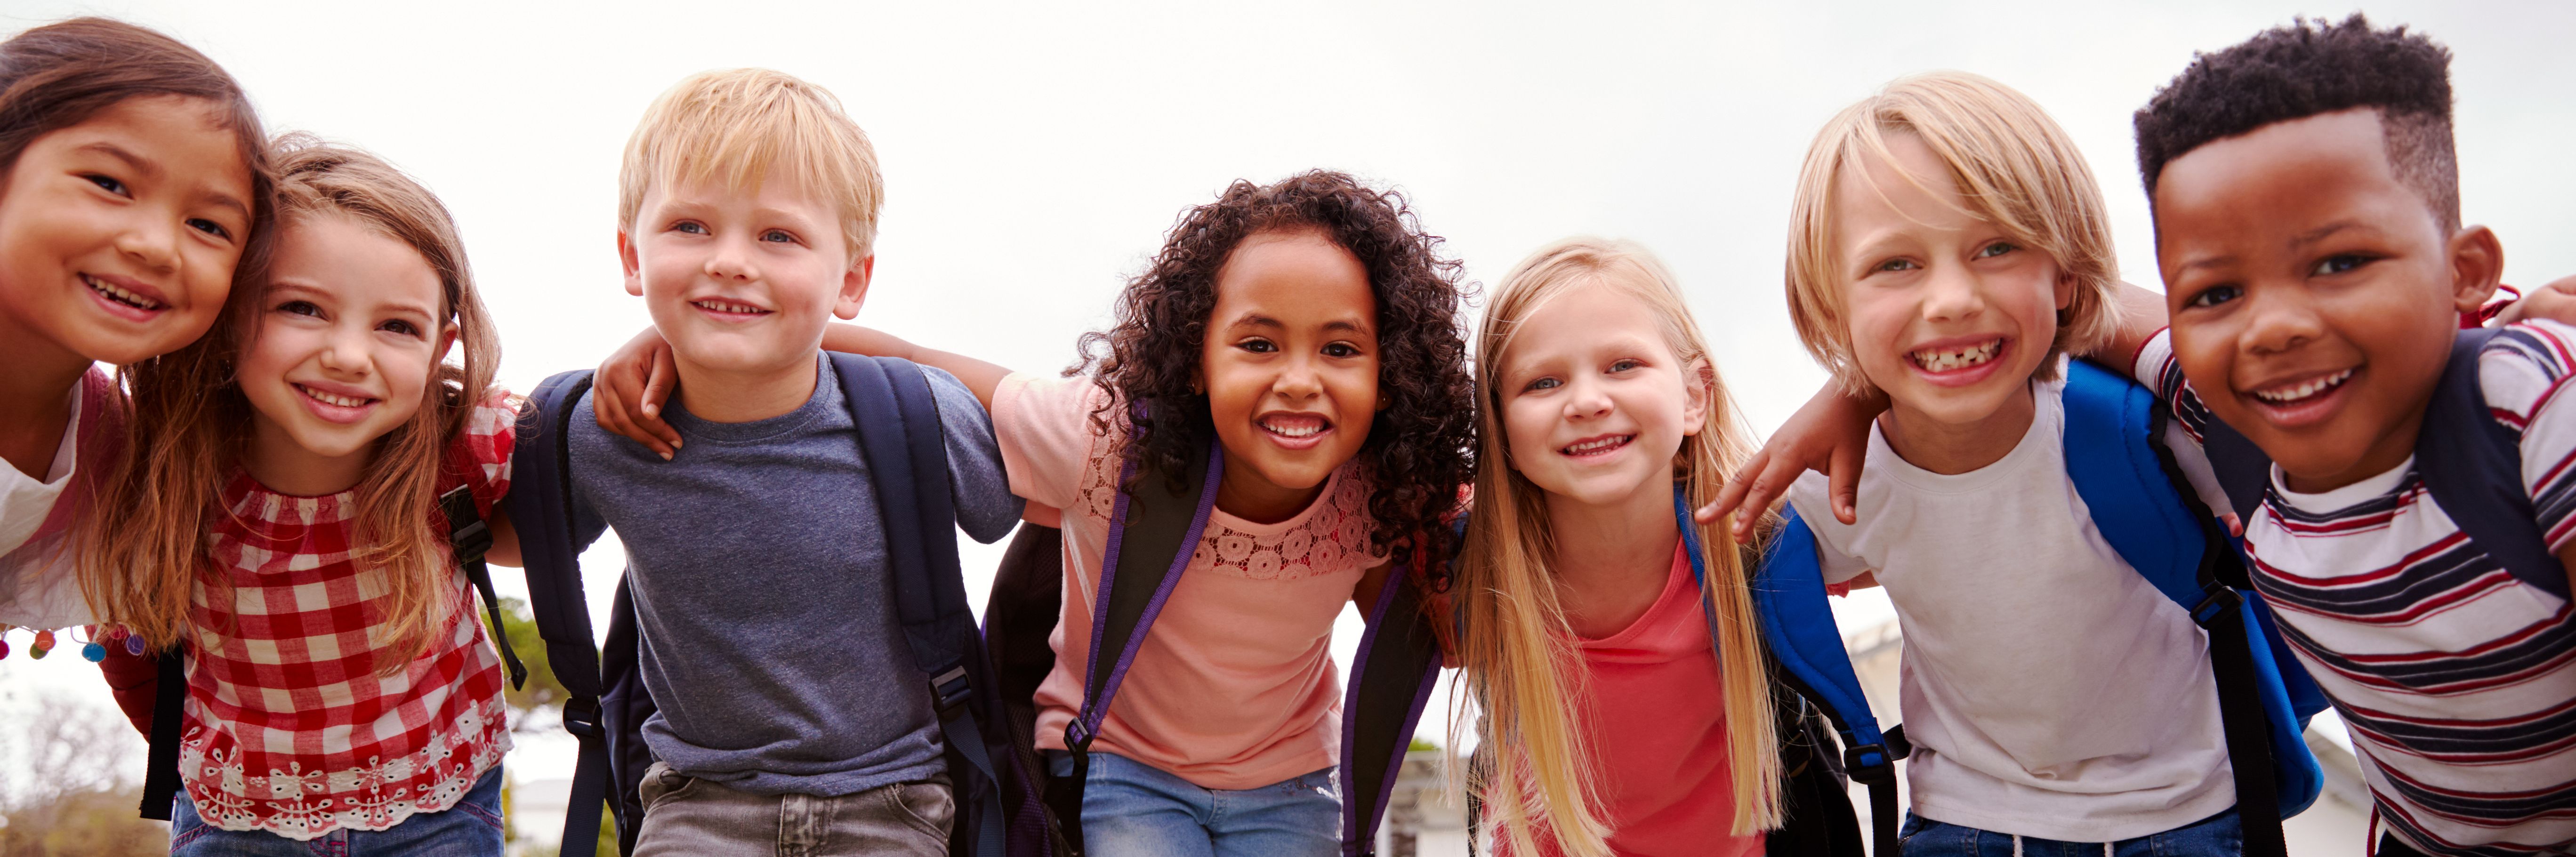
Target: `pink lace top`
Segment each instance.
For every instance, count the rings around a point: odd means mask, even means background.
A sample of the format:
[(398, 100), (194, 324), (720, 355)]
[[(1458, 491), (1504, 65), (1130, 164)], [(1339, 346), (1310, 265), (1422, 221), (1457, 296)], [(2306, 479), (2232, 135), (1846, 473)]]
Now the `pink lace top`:
[[(1333, 625), (1365, 571), (1385, 561), (1369, 547), (1366, 486), (1349, 463), (1332, 475), (1319, 497), (1295, 518), (1263, 525), (1214, 510), (1206, 534), (1134, 662), (1091, 750), (1116, 753), (1213, 789), (1246, 789), (1275, 783), (1333, 765), (1339, 745), (1340, 679), (1328, 652)], [(1032, 502), (1032, 521), (1062, 509), (1066, 572), (1064, 614), (1051, 641), (1059, 660), (1037, 693), (1039, 746), (1062, 749), (1064, 728), (1081, 706), (1093, 601), (1117, 488), (1116, 440), (1095, 432), (1089, 418), (1103, 394), (1090, 379), (1012, 375), (999, 386), (993, 401), (995, 428), (1014, 492)]]

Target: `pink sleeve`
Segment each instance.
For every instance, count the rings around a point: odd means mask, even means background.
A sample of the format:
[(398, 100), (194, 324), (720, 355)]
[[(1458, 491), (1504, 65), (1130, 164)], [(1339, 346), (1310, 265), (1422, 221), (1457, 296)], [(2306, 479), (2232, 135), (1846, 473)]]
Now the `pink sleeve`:
[(1013, 493), (1033, 503), (1059, 509), (1072, 505), (1079, 490), (1084, 470), (1098, 436), (1091, 425), (1091, 414), (1105, 393), (1088, 377), (1056, 378), (1018, 373), (1006, 377), (995, 390), (992, 409), (995, 433)]

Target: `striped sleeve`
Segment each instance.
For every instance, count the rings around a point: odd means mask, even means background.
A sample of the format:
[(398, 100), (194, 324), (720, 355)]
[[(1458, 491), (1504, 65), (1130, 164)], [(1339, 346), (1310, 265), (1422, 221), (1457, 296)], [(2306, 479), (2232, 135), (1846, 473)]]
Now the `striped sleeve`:
[(2576, 329), (2550, 320), (2517, 323), (2500, 331), (2480, 352), (2479, 382), (2494, 419), (2519, 434), (2524, 486), (2533, 500), (2538, 523), (2550, 548), (2555, 552), (2576, 537), (2576, 465), (2576, 406), (2567, 405), (2564, 393), (2572, 369), (2576, 369)]
[(2180, 369), (2173, 355), (2169, 328), (2158, 332), (2141, 345), (2129, 368), (2133, 379), (2155, 392), (2177, 418), (2175, 422), (2194, 444), (2202, 442), (2204, 429), (2212, 417)]

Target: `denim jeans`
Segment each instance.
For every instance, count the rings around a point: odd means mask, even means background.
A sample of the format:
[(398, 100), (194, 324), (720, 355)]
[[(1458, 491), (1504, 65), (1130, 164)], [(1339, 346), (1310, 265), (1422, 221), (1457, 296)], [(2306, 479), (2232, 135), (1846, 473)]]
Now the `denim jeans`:
[(369, 857), (373, 855), (403, 855), (407, 857), (496, 857), (504, 852), (503, 823), (500, 805), (502, 770), (496, 765), (479, 779), (448, 811), (415, 814), (383, 832), (341, 828), (308, 841), (298, 841), (264, 831), (229, 831), (204, 824), (184, 790), (175, 798), (172, 816), (170, 854), (176, 857)]
[[(1086, 853), (1119, 857), (1332, 857), (1339, 853), (1341, 810), (1334, 770), (1327, 768), (1267, 786), (1238, 790), (1208, 789), (1145, 764), (1110, 753), (1093, 752), (1084, 784), (1081, 826)], [(1049, 751), (1049, 763), (1056, 776), (1071, 776), (1072, 757), (1059, 751)]]
[(2243, 837), (2237, 813), (2232, 809), (2166, 832), (2109, 843), (2075, 843), (2016, 836), (1934, 821), (1908, 813), (1899, 837), (1905, 857), (2212, 857), (2241, 855)]
[(645, 810), (633, 857), (672, 855), (736, 855), (768, 857), (822, 857), (826, 855), (912, 855), (946, 857), (954, 806), (951, 786), (944, 782), (905, 782), (834, 797), (793, 794), (756, 794), (680, 773), (657, 761), (646, 772), (638, 792)]

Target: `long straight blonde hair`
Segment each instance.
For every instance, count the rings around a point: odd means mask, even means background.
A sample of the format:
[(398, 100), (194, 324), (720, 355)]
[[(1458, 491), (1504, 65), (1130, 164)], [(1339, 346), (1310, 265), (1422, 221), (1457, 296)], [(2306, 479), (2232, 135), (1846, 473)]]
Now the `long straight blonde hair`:
[[(1572, 237), (1544, 248), (1517, 264), (1502, 280), (1478, 334), (1476, 359), (1480, 433), (1473, 519), (1458, 572), (1456, 602), (1463, 624), (1458, 647), (1470, 695), (1481, 709), (1481, 724), (1464, 705), (1453, 706), (1450, 745), (1472, 730), (1480, 741), (1479, 757), (1463, 783), (1481, 798), (1498, 841), (1508, 841), (1512, 853), (1532, 854), (1541, 829), (1560, 853), (1584, 857), (1610, 854), (1590, 742), (1579, 727), (1585, 674), (1551, 566), (1555, 543), (1543, 490), (1510, 466), (1498, 382), (1520, 322), (1575, 289), (1602, 288), (1637, 300), (1656, 315), (1664, 339), (1686, 372), (1703, 371), (1710, 403), (1699, 433), (1683, 438), (1673, 474), (1694, 508), (1714, 500), (1725, 480), (1754, 450), (1675, 280), (1656, 258), (1634, 242)], [(1708, 582), (1702, 593), (1716, 626), (1715, 649), (1724, 704), (1735, 836), (1777, 827), (1781, 813), (1772, 691), (1749, 594), (1747, 554), (1722, 521), (1697, 527)]]
[[(342, 216), (414, 248), (442, 283), (441, 324), (456, 328), (453, 358), (433, 365), (421, 405), (411, 419), (381, 437), (355, 491), (353, 562), (381, 583), (383, 596), (368, 607), (377, 626), (370, 636), (394, 655), (372, 665), (379, 675), (393, 672), (426, 650), (452, 599), (453, 573), (437, 526), (436, 492), (446, 449), (491, 386), (499, 355), (497, 334), (475, 289), (460, 237), (446, 208), (426, 188), (370, 153), (291, 133), (272, 144), (281, 231), (303, 217)], [(205, 540), (223, 487), (239, 464), (252, 430), (252, 410), (232, 370), (257, 334), (267, 271), (246, 267), (234, 286), (252, 297), (231, 302), (208, 336), (171, 354), (120, 368), (133, 402), (132, 439), (100, 488), (96, 510), (82, 523), (79, 572), (84, 594), (101, 622), (125, 625), (156, 651), (177, 644), (188, 628), (192, 593), (202, 583), (212, 604), (230, 604), (229, 576), (209, 567)]]

